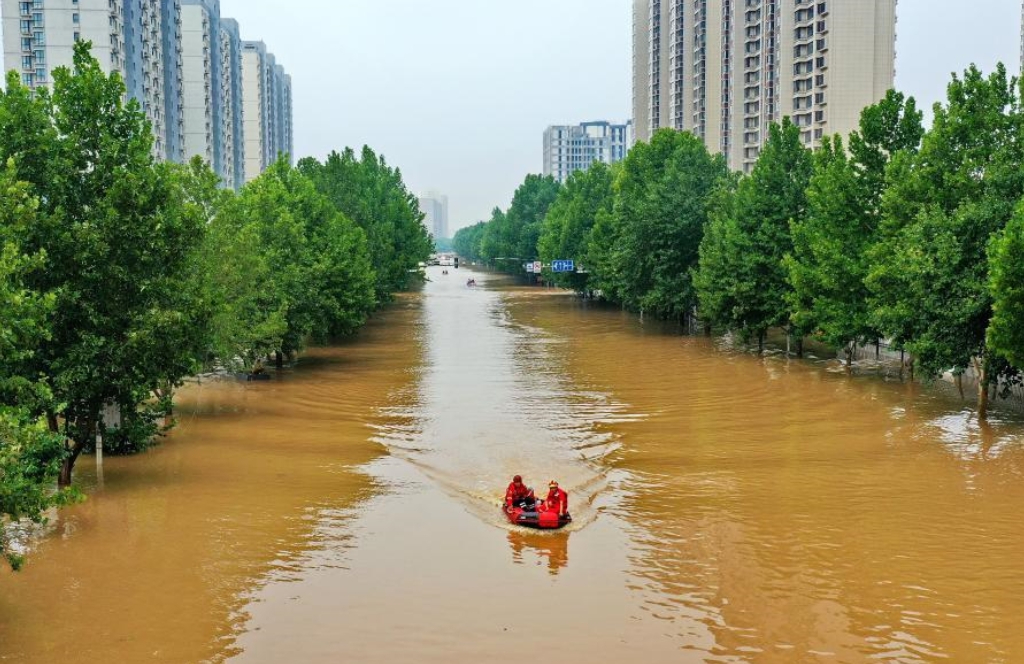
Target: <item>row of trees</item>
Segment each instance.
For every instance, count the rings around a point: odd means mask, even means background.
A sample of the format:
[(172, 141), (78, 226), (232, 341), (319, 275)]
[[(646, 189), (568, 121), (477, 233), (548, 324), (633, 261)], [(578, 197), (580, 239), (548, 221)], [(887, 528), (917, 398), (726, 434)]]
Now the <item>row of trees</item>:
[(116, 404), (124, 423), (111, 443), (133, 451), (152, 441), (169, 410), (172, 393), (188, 375), (215, 368), (252, 371), (267, 355), (288, 356), (309, 342), (322, 342), (356, 331), (374, 309), (419, 276), (418, 264), (429, 256), (432, 247), (414, 197), (406, 189), (400, 173), (366, 147), (358, 158), (351, 150), (318, 161), (306, 158), (294, 169), (283, 158), (237, 194), (220, 188), (217, 176), (198, 159), (185, 166), (154, 161), (151, 128), (136, 101), (125, 102), (125, 88), (119, 76), (105, 74), (84, 43), (76, 46), (73, 67), (55, 70), (53, 90), (29, 91), (12, 73), (0, 98), (0, 552), (11, 555), (2, 527), (4, 519), (39, 518), (43, 509), (68, 495), (52, 492), (52, 481), (69, 488), (75, 462), (105, 428), (103, 412)]
[[(576, 260), (586, 272), (552, 277), (561, 285), (667, 319), (695, 319), (763, 346), (769, 329), (783, 329), (796, 340), (811, 336), (845, 351), (850, 362), (857, 346), (886, 340), (910, 353), (918, 369), (929, 376), (973, 370), (979, 381), (979, 413), (986, 416), (990, 389), (1018, 382), (1024, 359), (1024, 117), (1020, 83), (1000, 67), (987, 77), (973, 67), (951, 81), (946, 102), (936, 105), (933, 125), (926, 131), (914, 100), (894, 91), (863, 112), (859, 128), (847, 140), (830, 136), (813, 152), (803, 146), (800, 129), (787, 120), (771, 127), (759, 157), (749, 175), (734, 174), (693, 135), (665, 130), (634, 146), (623, 162), (611, 167), (598, 164), (569, 178), (544, 211), (539, 238), (532, 252), (520, 244), (515, 257)], [(456, 235), (455, 248), (469, 257), (492, 261), (510, 245), (493, 246), (494, 238), (530, 238), (510, 210)], [(527, 179), (517, 196), (537, 190), (537, 180)]]

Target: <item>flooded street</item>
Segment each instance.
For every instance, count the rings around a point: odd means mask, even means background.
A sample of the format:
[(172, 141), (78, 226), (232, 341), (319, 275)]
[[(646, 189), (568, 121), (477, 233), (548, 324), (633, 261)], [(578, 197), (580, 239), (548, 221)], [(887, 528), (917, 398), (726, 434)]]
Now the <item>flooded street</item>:
[[(507, 656), (575, 663), (1019, 662), (1024, 661), (1024, 518), (1024, 418), (1000, 414), (982, 428), (959, 402), (934, 389), (835, 372), (827, 362), (795, 362), (719, 349), (712, 339), (680, 337), (670, 328), (550, 290), (517, 287), (487, 274), (432, 268), (424, 292), (403, 297), (349, 344), (311, 352), (279, 381), (254, 384), (215, 383), (187, 387), (179, 400), (180, 427), (160, 446), (139, 458), (107, 459), (100, 477), (91, 458), (81, 459), (78, 478), (89, 500), (58, 515), (20, 573), (0, 572), (0, 661), (41, 662), (491, 662)], [(563, 531), (542, 534), (510, 527), (498, 509), (506, 484), (515, 472), (540, 492), (553, 477), (569, 491), (574, 523)]]

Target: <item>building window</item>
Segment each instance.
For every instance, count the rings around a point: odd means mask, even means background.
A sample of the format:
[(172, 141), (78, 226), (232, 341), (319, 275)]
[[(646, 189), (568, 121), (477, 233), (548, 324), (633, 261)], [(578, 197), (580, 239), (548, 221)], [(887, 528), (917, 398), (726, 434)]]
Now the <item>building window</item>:
[(72, 20), (73, 24), (78, 25), (80, 22), (80, 16), (78, 12), (72, 14)]

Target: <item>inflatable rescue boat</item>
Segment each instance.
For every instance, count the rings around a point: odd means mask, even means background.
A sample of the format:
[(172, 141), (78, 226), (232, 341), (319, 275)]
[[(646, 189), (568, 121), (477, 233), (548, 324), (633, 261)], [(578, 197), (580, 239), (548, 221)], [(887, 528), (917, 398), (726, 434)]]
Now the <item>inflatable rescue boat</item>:
[(524, 508), (517, 505), (503, 510), (510, 522), (516, 525), (532, 528), (543, 529), (557, 529), (563, 527), (572, 521), (570, 514), (560, 515), (554, 511), (535, 508)]

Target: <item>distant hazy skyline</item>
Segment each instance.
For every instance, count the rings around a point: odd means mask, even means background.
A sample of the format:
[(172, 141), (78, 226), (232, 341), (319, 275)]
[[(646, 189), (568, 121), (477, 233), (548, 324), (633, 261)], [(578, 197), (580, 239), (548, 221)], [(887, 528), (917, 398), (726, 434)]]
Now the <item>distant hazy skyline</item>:
[[(432, 190), (449, 195), (451, 232), (488, 216), (494, 206), (506, 207), (525, 174), (541, 170), (542, 135), (546, 126), (594, 120), (627, 120), (631, 112), (631, 0), (294, 0), (221, 0), (222, 14), (239, 20), (243, 39), (262, 39), (294, 79), (296, 158), (309, 155), (321, 158), (331, 150), (368, 144), (399, 168), (415, 195)], [(1015, 75), (1019, 67), (1021, 6), (1020, 0), (974, 0), (969, 8), (957, 0), (899, 0), (896, 88), (915, 96), (924, 108), (943, 98), (951, 72), (960, 72), (973, 62), (987, 72), (1002, 60)]]

